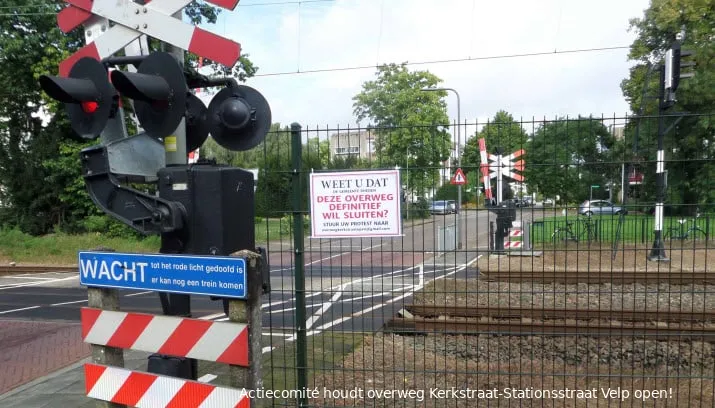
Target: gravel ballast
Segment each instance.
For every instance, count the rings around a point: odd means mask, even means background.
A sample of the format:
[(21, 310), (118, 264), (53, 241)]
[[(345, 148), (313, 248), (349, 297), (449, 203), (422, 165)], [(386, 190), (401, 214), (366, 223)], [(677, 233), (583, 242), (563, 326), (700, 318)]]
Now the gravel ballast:
[(476, 280), (444, 279), (429, 284), (421, 291), (415, 294), (414, 303), (429, 305), (512, 307), (517, 308), (589, 308), (643, 310), (648, 311), (661, 310), (698, 311), (715, 310), (715, 285), (690, 284), (686, 285), (631, 283), (633, 284), (574, 284), (518, 282), (489, 282)]

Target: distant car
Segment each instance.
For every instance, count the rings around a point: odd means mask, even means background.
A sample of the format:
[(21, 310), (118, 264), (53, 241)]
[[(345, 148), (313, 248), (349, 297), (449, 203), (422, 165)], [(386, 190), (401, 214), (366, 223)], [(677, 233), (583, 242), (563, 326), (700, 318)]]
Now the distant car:
[(447, 214), (456, 213), (456, 206), (454, 205), (454, 201), (450, 200), (439, 200), (433, 201), (430, 205), (429, 210), (431, 214)]
[(609, 201), (605, 200), (585, 200), (579, 207), (578, 214), (583, 215), (589, 216), (594, 215), (616, 215), (625, 214), (628, 212), (623, 208), (615, 205)]

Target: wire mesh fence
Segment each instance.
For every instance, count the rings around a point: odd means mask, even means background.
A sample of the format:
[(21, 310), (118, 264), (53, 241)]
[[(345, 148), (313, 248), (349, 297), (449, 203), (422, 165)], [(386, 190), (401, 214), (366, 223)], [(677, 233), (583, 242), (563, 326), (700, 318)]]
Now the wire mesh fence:
[[(382, 128), (295, 127), (270, 133), (255, 161), (258, 173), (256, 197), (260, 244), (268, 249), (272, 291), (264, 300), (264, 387), (278, 393), (268, 406), (460, 407), (563, 406), (714, 407), (715, 342), (715, 243), (715, 173), (713, 115), (685, 115), (665, 137), (666, 196), (662, 224), (656, 217), (657, 117), (565, 118)], [(366, 233), (340, 238), (316, 238), (312, 208), (317, 204), (308, 181), (311, 174), (398, 170), (401, 234), (384, 238)], [(458, 125), (464, 138), (461, 159), (466, 184), (450, 184), (458, 164), (453, 137)], [(661, 227), (666, 260), (648, 260), (654, 246), (656, 223)], [(501, 235), (496, 214), (501, 207), (513, 208), (515, 215)], [(498, 192), (495, 177), (503, 177)]]

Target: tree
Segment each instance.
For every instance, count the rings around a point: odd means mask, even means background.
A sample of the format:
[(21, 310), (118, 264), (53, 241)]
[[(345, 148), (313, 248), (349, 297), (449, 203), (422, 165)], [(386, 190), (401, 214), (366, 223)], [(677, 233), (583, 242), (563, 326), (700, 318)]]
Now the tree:
[(420, 90), (440, 84), (441, 79), (427, 71), (418, 71), (410, 72), (405, 65), (390, 64), (378, 67), (377, 79), (363, 83), (361, 92), (353, 98), (353, 108), (359, 122), (368, 118), (376, 133), (375, 147), (378, 166), (394, 166), (409, 167), (409, 190), (421, 195), (439, 181), (439, 169), (449, 156), (450, 148), (450, 137), (445, 127), (449, 122), (443, 98), (447, 96), (445, 91), (424, 92)]
[[(659, 78), (657, 68), (663, 61), (663, 55), (681, 29), (684, 36), (681, 49), (693, 51), (694, 77), (681, 80), (677, 93), (677, 103), (667, 113), (684, 112), (688, 113), (672, 131), (665, 135), (666, 167), (668, 171), (668, 188), (667, 201), (673, 204), (702, 205), (715, 202), (715, 191), (712, 187), (712, 176), (715, 172), (715, 135), (712, 114), (715, 110), (715, 49), (712, 45), (712, 32), (715, 15), (711, 0), (653, 0), (642, 17), (631, 20), (631, 28), (638, 34), (631, 46), (629, 59), (638, 62), (630, 71), (629, 77), (622, 81), (621, 88), (633, 112), (641, 112), (644, 116), (657, 114), (657, 101), (652, 97), (656, 94)], [(643, 186), (645, 199), (652, 202), (656, 193), (652, 183), (655, 173), (657, 126), (654, 119), (633, 119), (627, 126), (625, 143), (632, 151), (625, 159), (629, 161), (644, 161), (647, 184)], [(651, 74), (646, 82), (649, 64), (653, 65)], [(666, 128), (676, 119), (666, 118)], [(637, 132), (638, 140), (634, 140)]]
[[(38, 83), (41, 74), (57, 74), (59, 62), (84, 45), (83, 32), (80, 28), (64, 35), (57, 26), (56, 14), (66, 3), (55, 1), (18, 6), (17, 1), (0, 0), (0, 43), (0, 83), (6, 84), (5, 91), (0, 92), (0, 187), (3, 208), (0, 214), (0, 225), (15, 227), (34, 234), (46, 233), (54, 227), (72, 230), (79, 224), (82, 218), (97, 211), (86, 194), (80, 172), (78, 157), (80, 149), (93, 141), (79, 140), (70, 127), (61, 104), (41, 92)], [(183, 10), (193, 23), (205, 21), (213, 24), (216, 20), (217, 8), (193, 2)], [(242, 79), (252, 76), (256, 69), (245, 56), (231, 70)], [(45, 126), (40, 115), (49, 116), (49, 124)], [(158, 47), (154, 41), (151, 47)]]
[(543, 123), (537, 130), (526, 146), (529, 161), (523, 173), (526, 181), (530, 187), (549, 197), (559, 196), (564, 203), (578, 202), (589, 197), (589, 186), (595, 184), (605, 186), (610, 180), (608, 176), (614, 174), (609, 165), (608, 154), (604, 152), (604, 148), (611, 145), (612, 136), (599, 119), (581, 117), (574, 119), (563, 118)]

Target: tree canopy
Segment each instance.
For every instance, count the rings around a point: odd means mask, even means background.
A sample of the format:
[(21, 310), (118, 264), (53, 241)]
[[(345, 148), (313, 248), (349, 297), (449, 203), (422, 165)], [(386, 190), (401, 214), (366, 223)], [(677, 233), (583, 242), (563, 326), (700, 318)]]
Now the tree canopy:
[(677, 103), (666, 112), (671, 115), (677, 112), (684, 114), (666, 119), (665, 127), (669, 127), (679, 116), (683, 116), (672, 130), (665, 135), (666, 167), (668, 171), (667, 203), (701, 205), (715, 202), (715, 191), (712, 187), (712, 181), (715, 174), (715, 128), (712, 115), (715, 110), (715, 48), (713, 44), (715, 9), (711, 0), (652, 0), (642, 17), (631, 20), (631, 28), (637, 35), (630, 49), (629, 59), (637, 62), (620, 86), (633, 112), (641, 114), (641, 119), (635, 117), (627, 126), (623, 160), (633, 162), (645, 173), (646, 183), (642, 187), (641, 196), (643, 200), (654, 201), (653, 179), (656, 156), (657, 119), (652, 117), (657, 111), (657, 101), (654, 97), (657, 93), (659, 80), (658, 69), (663, 62), (664, 54), (679, 33), (683, 33), (682, 49), (693, 51), (694, 55), (689, 59), (695, 63), (693, 78), (681, 79), (676, 95)]
[(354, 112), (359, 122), (368, 119), (377, 136), (375, 146), (378, 166), (392, 166), (409, 167), (409, 190), (421, 194), (438, 183), (439, 169), (448, 157), (451, 149), (450, 136), (448, 131), (449, 121), (444, 100), (447, 91), (436, 91), (426, 92), (421, 89), (434, 87), (443, 81), (429, 71), (409, 71), (406, 65), (389, 64), (379, 67), (375, 79), (364, 83), (361, 91), (353, 99)]

